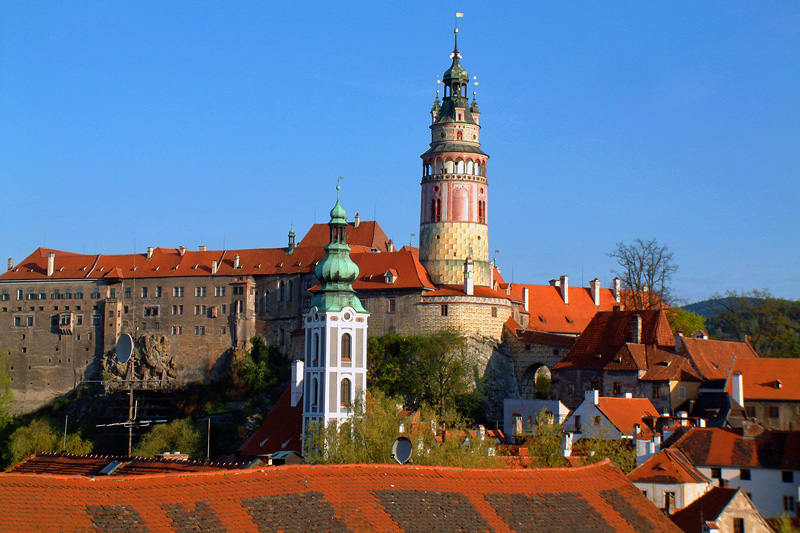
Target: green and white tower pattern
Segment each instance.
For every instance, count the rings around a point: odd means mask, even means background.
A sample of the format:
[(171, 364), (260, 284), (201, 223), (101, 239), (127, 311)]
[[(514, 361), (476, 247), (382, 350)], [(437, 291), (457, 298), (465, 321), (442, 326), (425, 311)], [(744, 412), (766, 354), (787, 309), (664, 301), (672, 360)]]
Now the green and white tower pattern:
[(486, 177), (487, 156), (480, 148), (479, 110), (475, 96), (470, 104), (467, 93), (470, 80), (467, 71), (461, 66), (457, 43), (458, 29), (456, 29), (452, 64), (445, 72), (442, 80), (445, 93), (440, 103), (438, 92), (431, 111), (432, 119), (430, 148), (422, 155), (423, 173), (421, 184), (420, 259), (437, 285), (462, 285), (464, 281), (464, 264), (469, 257), (474, 263), (474, 285), (489, 286), (491, 282), (491, 265), (489, 261), (488, 232), (488, 185)]

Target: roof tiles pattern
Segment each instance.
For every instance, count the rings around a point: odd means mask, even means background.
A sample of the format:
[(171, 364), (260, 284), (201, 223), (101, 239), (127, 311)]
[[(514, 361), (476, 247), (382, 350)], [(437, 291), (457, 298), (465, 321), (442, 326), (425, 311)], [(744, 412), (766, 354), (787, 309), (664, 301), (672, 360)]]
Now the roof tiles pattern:
[(695, 500), (689, 505), (676, 512), (670, 517), (674, 523), (680, 527), (685, 533), (702, 533), (704, 530), (703, 526), (707, 523), (715, 522), (733, 498), (739, 488), (714, 487), (699, 498)]
[(624, 434), (631, 434), (636, 424), (640, 425), (644, 429), (645, 427), (642, 422), (643, 417), (657, 417), (660, 415), (648, 398), (633, 398), (599, 397), (597, 405), (598, 409), (602, 412), (615, 427)]
[(749, 359), (758, 358), (758, 355), (752, 347), (746, 343), (686, 337), (681, 339), (680, 353), (686, 353), (704, 380), (727, 379), (734, 359)]
[(587, 326), (598, 311), (611, 311), (619, 304), (614, 298), (612, 289), (600, 289), (600, 306), (595, 306), (591, 293), (591, 289), (582, 287), (569, 287), (568, 292), (568, 304), (564, 303), (559, 287), (548, 285), (541, 285), (519, 284), (512, 283), (509, 287), (510, 295), (513, 300), (524, 303), (523, 289), (528, 289), (528, 312), (530, 316), (529, 320), (528, 329), (556, 333), (580, 334)]
[(561, 531), (566, 530), (619, 531), (680, 531), (607, 460), (592, 466), (564, 469), (512, 470), (376, 465), (299, 466), (275, 467), (234, 472), (106, 478), (22, 475), (11, 473), (0, 475), (0, 513), (4, 518), (4, 527), (14, 531), (168, 531), (291, 531)]
[(694, 466), (719, 466), (756, 467), (778, 469), (800, 469), (800, 431), (766, 431), (754, 438), (743, 437), (741, 430), (725, 428), (691, 428), (691, 429), (672, 446), (681, 451)]
[(286, 450), (291, 450), (300, 453), (302, 449), (301, 435), (302, 431), (302, 419), (303, 409), (301, 400), (295, 407), (291, 407), (291, 384), (285, 390), (279, 399), (270, 411), (261, 426), (239, 447), (239, 454), (244, 457), (256, 457)]
[(692, 465), (688, 459), (680, 450), (667, 448), (662, 450), (628, 474), (628, 479), (634, 482), (642, 482), (671, 484), (694, 483), (708, 483), (710, 480)]
[[(733, 363), (733, 373), (742, 373), (744, 400), (800, 401), (800, 382), (797, 378), (800, 374), (800, 359), (774, 358), (741, 358), (737, 357)], [(732, 384), (730, 379), (726, 385), (725, 391), (732, 395)]]

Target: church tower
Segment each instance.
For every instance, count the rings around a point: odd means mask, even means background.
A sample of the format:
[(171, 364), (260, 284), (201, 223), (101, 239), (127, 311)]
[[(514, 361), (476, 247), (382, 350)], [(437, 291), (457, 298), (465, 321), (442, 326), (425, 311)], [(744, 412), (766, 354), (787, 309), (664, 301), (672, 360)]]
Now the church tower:
[(308, 424), (314, 421), (326, 425), (331, 421), (342, 421), (352, 416), (352, 403), (366, 392), (367, 354), (367, 320), (369, 315), (356, 295), (352, 285), (358, 278), (359, 269), (349, 256), (350, 249), (346, 242), (347, 219), (346, 214), (339, 201), (340, 186), (337, 185), (337, 201), (330, 213), (330, 243), (325, 247), (326, 255), (316, 267), (315, 274), (321, 285), (314, 297), (310, 308), (303, 318), (305, 341), (303, 428), (304, 436)]
[(488, 194), (486, 167), (488, 156), (480, 148), (479, 110), (474, 94), (471, 104), (468, 98), (469, 75), (461, 65), (457, 44), (458, 29), (456, 27), (452, 63), (443, 76), (444, 95), (440, 103), (438, 92), (431, 111), (432, 119), (430, 148), (422, 155), (423, 173), (421, 185), (420, 259), (436, 285), (462, 285), (464, 281), (464, 266), (468, 259), (472, 260), (474, 271), (474, 286), (489, 286), (491, 282), (491, 265), (489, 261), (487, 204)]

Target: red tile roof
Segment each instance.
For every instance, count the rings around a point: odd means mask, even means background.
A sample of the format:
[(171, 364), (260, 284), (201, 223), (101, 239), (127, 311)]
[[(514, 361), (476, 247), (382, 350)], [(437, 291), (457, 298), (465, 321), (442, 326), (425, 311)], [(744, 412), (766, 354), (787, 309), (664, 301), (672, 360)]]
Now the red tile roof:
[(639, 424), (644, 432), (647, 428), (641, 420), (645, 417), (658, 417), (659, 414), (648, 398), (633, 398), (599, 397), (597, 407), (609, 420), (616, 428), (624, 434), (631, 434), (635, 424)]
[[(600, 289), (600, 306), (596, 307), (591, 296), (591, 289), (582, 287), (570, 287), (568, 291), (568, 304), (564, 304), (559, 287), (548, 285), (533, 285), (512, 283), (509, 287), (511, 296), (515, 301), (524, 302), (523, 289), (528, 288), (529, 316), (528, 329), (556, 333), (580, 334), (587, 326), (598, 311), (612, 311), (619, 303), (615, 301), (612, 289)], [(522, 306), (520, 310), (524, 313)]]
[[(800, 359), (772, 358), (736, 358), (733, 364), (733, 373), (742, 373), (744, 400), (800, 401), (800, 382), (797, 378), (800, 374)], [(732, 383), (730, 378), (726, 385), (726, 392), (732, 395)]]
[[(43, 453), (37, 453), (10, 468), (5, 472), (17, 474), (40, 475), (85, 476), (99, 476), (103, 475), (118, 476), (131, 476), (161, 474), (174, 474), (194, 472), (216, 472), (222, 470), (242, 470), (250, 467), (250, 462), (210, 462), (183, 460), (171, 458), (154, 458), (90, 455), (82, 455)], [(111, 473), (105, 474), (100, 472), (113, 463), (118, 463)]]
[(591, 466), (561, 469), (473, 469), (380, 465), (282, 466), (238, 472), (101, 478), (20, 475), (11, 473), (0, 475), (0, 510), (4, 528), (17, 532), (69, 531), (148, 531), (222, 530), (242, 532), (271, 531), (531, 531), (557, 523), (567, 531), (644, 531), (675, 532), (680, 531), (615, 467), (606, 461)]
[(691, 504), (676, 512), (670, 517), (672, 521), (686, 533), (701, 533), (705, 530), (703, 526), (717, 521), (724, 510), (732, 500), (739, 488), (732, 488), (714, 487), (698, 499), (694, 500)]
[(697, 470), (680, 450), (668, 448), (661, 451), (646, 461), (627, 475), (628, 479), (633, 482), (641, 482), (671, 484), (688, 483), (707, 483), (711, 480)]
[(734, 359), (749, 359), (758, 358), (758, 355), (752, 347), (746, 343), (684, 337), (681, 341), (679, 352), (687, 355), (704, 380), (727, 379)]
[(701, 381), (699, 374), (695, 371), (688, 360), (681, 356), (669, 351), (656, 347), (651, 346), (633, 345), (628, 344), (628, 348), (634, 350), (645, 350), (646, 366), (647, 370), (639, 379), (643, 381)]
[(674, 338), (666, 314), (661, 310), (642, 310), (638, 311), (620, 311), (598, 312), (567, 354), (553, 369), (584, 368), (622, 370), (629, 369), (647, 369), (647, 353), (630, 344), (631, 319), (636, 315), (641, 316), (642, 325), (641, 344), (656, 347), (674, 347)]
[[(382, 252), (388, 252), (390, 240), (376, 221), (362, 221), (357, 228), (353, 222), (349, 222), (346, 232), (347, 242), (354, 252), (358, 248), (367, 248), (361, 251), (369, 251), (372, 249)], [(330, 241), (330, 227), (326, 224), (319, 223), (313, 225), (297, 245), (298, 248), (305, 247), (319, 248), (327, 245)]]
[(718, 466), (755, 467), (779, 469), (800, 469), (800, 431), (765, 431), (756, 437), (743, 437), (741, 429), (721, 428), (702, 428), (694, 427), (674, 443), (673, 447), (679, 450), (696, 466)]
[[(425, 294), (426, 297), (455, 296), (468, 296), (464, 291), (463, 286), (453, 285), (442, 285), (439, 289)], [(503, 299), (504, 300), (510, 300), (509, 296), (503, 292), (492, 289), (488, 287), (480, 286), (474, 286), (473, 296), (477, 297)]]
[[(418, 255), (408, 249), (396, 252), (374, 253), (351, 253), (351, 258), (359, 266), (359, 279), (352, 285), (357, 291), (411, 288), (431, 290), (435, 288), (428, 273), (419, 261)], [(396, 277), (393, 283), (389, 284), (385, 283), (385, 272), (390, 269), (394, 270)]]
[(302, 399), (295, 407), (291, 407), (291, 385), (289, 385), (269, 413), (259, 429), (242, 444), (239, 449), (239, 455), (243, 457), (257, 457), (285, 450), (296, 451), (299, 455), (302, 451), (302, 443), (301, 439), (303, 406)]

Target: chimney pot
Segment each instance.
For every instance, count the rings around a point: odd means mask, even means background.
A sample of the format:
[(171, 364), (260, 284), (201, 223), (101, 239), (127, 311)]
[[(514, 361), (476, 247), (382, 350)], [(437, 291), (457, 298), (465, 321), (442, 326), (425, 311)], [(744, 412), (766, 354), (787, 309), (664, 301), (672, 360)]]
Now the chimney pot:
[(359, 227), (361, 222), (361, 218), (359, 213), (356, 213), (354, 220), (354, 227), (357, 228)]
[(596, 278), (590, 281), (591, 293), (594, 304), (596, 307), (600, 307), (600, 287), (601, 283), (599, 279)]
[(147, 259), (151, 259), (153, 254), (154, 248), (152, 247), (148, 247), (147, 250)]
[(234, 256), (234, 268), (236, 269), (240, 268), (240, 258), (238, 254)]
[(394, 245), (392, 240), (390, 239), (388, 242), (388, 251), (390, 252), (394, 252), (395, 250)]
[(199, 251), (203, 252), (207, 251), (207, 246), (205, 245), (200, 245), (199, 247)]
[(614, 279), (613, 277), (613, 290), (615, 301), (619, 303), (621, 300), (621, 280), (619, 277), (615, 277)]
[(593, 405), (597, 405), (599, 401), (599, 390), (587, 390), (589, 391), (585, 391), (585, 401), (590, 401)]
[(634, 344), (641, 344), (642, 340), (642, 318), (640, 314), (635, 314), (631, 317), (630, 326), (630, 342)]
[(561, 275), (560, 278), (560, 288), (563, 301), (565, 305), (569, 305), (569, 296), (568, 292), (569, 288), (569, 279), (567, 275)]
[(179, 248), (179, 252), (180, 256), (182, 256), (184, 255), (186, 251), (186, 247), (184, 246), (180, 246)]
[(8, 258), (8, 270), (10, 270), (12, 269), (14, 265), (14, 261), (13, 258)]
[(55, 254), (51, 252), (51, 253), (48, 254), (47, 271), (47, 276), (51, 276), (54, 272), (54, 266)]

